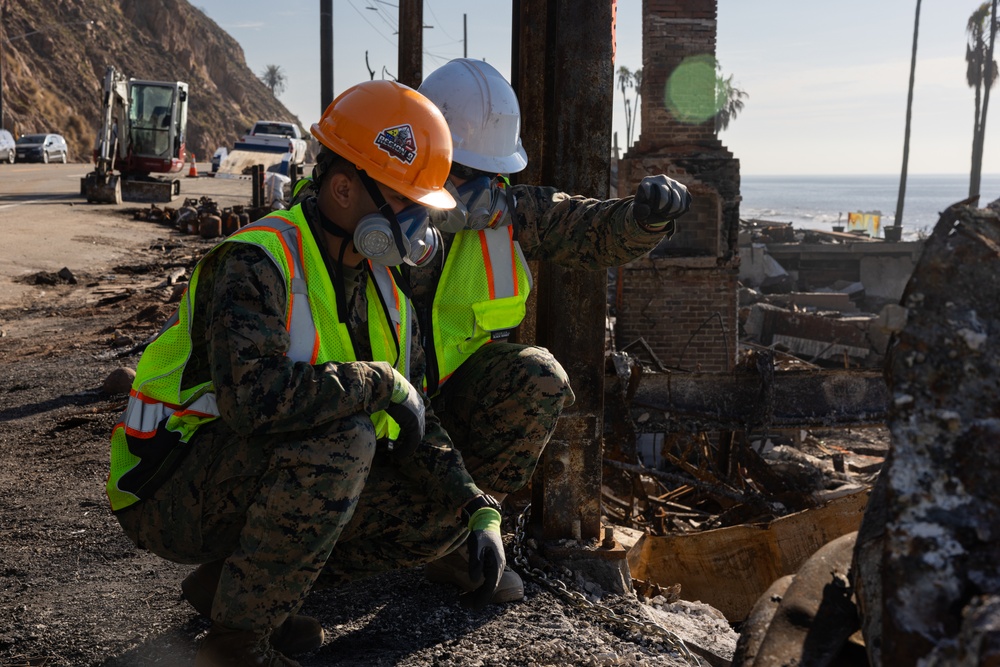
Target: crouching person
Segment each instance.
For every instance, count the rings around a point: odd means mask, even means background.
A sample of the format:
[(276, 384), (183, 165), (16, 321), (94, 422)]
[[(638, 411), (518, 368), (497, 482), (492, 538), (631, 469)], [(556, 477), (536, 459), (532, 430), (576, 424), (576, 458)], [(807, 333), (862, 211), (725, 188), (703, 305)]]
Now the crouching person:
[(298, 613), (311, 588), (428, 561), (466, 542), (473, 546), (472, 566), (485, 581), (468, 601), (475, 607), (486, 603), (498, 584), (505, 564), (497, 510), (481, 493), (411, 379), (424, 374), (413, 312), (395, 278), (394, 264), (426, 261), (437, 238), (426, 224), (427, 206), (448, 209), (456, 203), (444, 187), (451, 166), (452, 144), (446, 121), (434, 105), (414, 90), (390, 81), (370, 81), (346, 90), (329, 106), (311, 132), (324, 145), (315, 173), (316, 193), (287, 211), (278, 211), (238, 231), (210, 251), (194, 271), (178, 311), (141, 356), (126, 412), (112, 433), (108, 497), (123, 530), (136, 545), (174, 562), (200, 565), (181, 584), (187, 600), (213, 623), (194, 660), (198, 667), (299, 664), (288, 656), (318, 648), (325, 637), (318, 621)]

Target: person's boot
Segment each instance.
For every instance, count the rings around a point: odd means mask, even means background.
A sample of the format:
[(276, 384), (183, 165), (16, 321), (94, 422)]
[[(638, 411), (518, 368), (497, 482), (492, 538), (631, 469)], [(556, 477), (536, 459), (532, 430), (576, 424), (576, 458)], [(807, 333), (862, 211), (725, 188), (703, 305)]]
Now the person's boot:
[[(270, 644), (277, 650), (286, 655), (297, 655), (318, 649), (324, 641), (324, 631), (318, 620), (312, 617), (298, 614), (290, 614), (284, 623), (273, 631), (270, 637)], [(211, 619), (212, 606), (224, 561), (220, 560), (200, 565), (181, 582), (183, 596), (201, 616)]]
[[(466, 592), (470, 592), (478, 588), (485, 581), (484, 577), (474, 582), (469, 575), (468, 547), (464, 545), (454, 551), (425, 565), (424, 570), (425, 576), (430, 582), (456, 585)], [(498, 585), (490, 601), (495, 604), (506, 603), (523, 599), (524, 595), (523, 581), (519, 575), (508, 567), (505, 567)]]
[(214, 622), (212, 627), (200, 646), (195, 658), (194, 667), (301, 667), (300, 663), (285, 656), (271, 645), (268, 634), (229, 628)]

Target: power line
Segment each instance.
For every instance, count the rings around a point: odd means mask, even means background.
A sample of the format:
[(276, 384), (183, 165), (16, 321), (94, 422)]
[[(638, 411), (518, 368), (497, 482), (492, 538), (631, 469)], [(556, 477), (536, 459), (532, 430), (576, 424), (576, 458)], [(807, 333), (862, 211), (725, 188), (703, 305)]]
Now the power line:
[(463, 42), (460, 40), (456, 41), (449, 41), (436, 44), (430, 46), (430, 48), (444, 48), (446, 49), (454, 45), (459, 45)]
[(368, 25), (387, 42), (391, 45), (395, 46), (396, 42), (392, 40), (388, 37), (381, 33), (380, 29), (373, 25), (368, 19), (364, 13), (359, 11), (352, 0), (348, 0), (349, 4)]
[[(398, 49), (398, 41), (394, 40), (380, 31), (354, 3), (353, 0), (349, 0), (350, 5), (360, 17), (386, 41)], [(393, 35), (398, 35), (398, 22), (390, 21), (379, 7), (368, 4), (365, 9), (374, 11), (384, 23), (394, 31)], [(438, 65), (443, 64), (457, 57), (438, 54), (423, 49), (422, 55), (437, 61)], [(462, 43), (464, 40), (457, 40), (442, 29), (446, 36), (453, 39), (452, 41), (436, 45), (432, 48), (445, 47)], [(398, 8), (398, 6), (384, 0), (368, 0), (369, 3), (376, 2), (391, 7)], [(425, 29), (435, 27), (433, 26), (423, 25)], [(435, 20), (439, 22), (438, 17), (434, 15)], [(382, 75), (386, 74), (384, 66)]]
[(398, 33), (398, 22), (391, 21), (383, 15), (383, 11), (380, 7), (368, 5), (366, 8), (367, 9), (375, 11), (376, 15), (387, 25), (396, 33)]
[(441, 27), (441, 31), (449, 38), (457, 42), (461, 42), (463, 40), (457, 40), (449, 33), (443, 28), (444, 22), (439, 19), (436, 15), (432, 6), (431, 5), (430, 0), (424, 0), (424, 5), (430, 12), (437, 24)]

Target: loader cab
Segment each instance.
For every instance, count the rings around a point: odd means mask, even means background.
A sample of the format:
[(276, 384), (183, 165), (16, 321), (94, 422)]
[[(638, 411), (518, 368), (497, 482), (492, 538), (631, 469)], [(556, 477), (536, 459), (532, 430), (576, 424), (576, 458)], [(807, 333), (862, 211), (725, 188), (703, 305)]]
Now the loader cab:
[(188, 85), (182, 82), (168, 82), (129, 80), (129, 120), (132, 170), (141, 173), (177, 173), (183, 168), (186, 136)]

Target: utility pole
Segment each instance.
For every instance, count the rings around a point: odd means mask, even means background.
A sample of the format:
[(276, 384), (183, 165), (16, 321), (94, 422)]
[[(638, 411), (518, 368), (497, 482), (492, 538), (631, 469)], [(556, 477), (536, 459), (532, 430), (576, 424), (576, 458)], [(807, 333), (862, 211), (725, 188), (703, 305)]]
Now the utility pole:
[(422, 81), (422, 62), (423, 48), (422, 44), (423, 24), (423, 0), (400, 0), (399, 7), (398, 74), (399, 82), (416, 89)]
[(321, 44), (320, 49), (321, 106), (320, 115), (322, 115), (334, 98), (333, 39), (333, 0), (320, 0), (320, 20)]
[(467, 44), (468, 44), (467, 35), (467, 14), (463, 14), (463, 57), (466, 58), (468, 57)]
[[(906, 114), (905, 119), (904, 143), (902, 169), (896, 209), (893, 226), (898, 230), (901, 230), (906, 186), (910, 138), (911, 116), (915, 76), (920, 8), (922, 0), (917, 0), (912, 51)], [(895, 240), (899, 240), (900, 236), (896, 236)], [(895, 233), (901, 235), (901, 231)]]
[(6, 12), (6, 0), (0, 0), (0, 129), (5, 128), (5, 122), (3, 100), (3, 74), (4, 70), (3, 43), (5, 39), (4, 27), (7, 21)]

